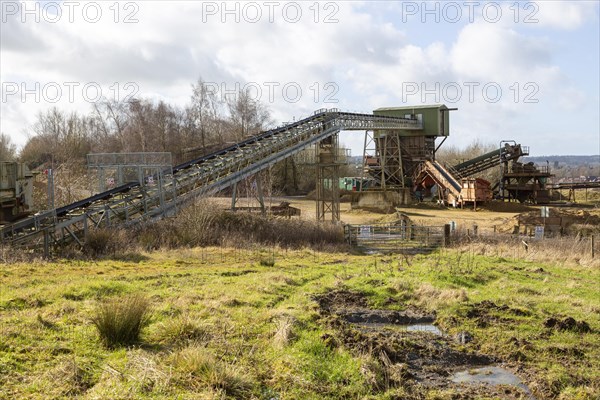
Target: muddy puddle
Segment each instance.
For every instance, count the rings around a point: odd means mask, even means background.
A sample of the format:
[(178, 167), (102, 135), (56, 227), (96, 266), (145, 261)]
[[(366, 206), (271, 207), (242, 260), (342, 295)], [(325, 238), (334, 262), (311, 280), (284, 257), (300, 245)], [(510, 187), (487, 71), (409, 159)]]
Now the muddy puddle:
[(482, 368), (456, 372), (451, 378), (452, 382), (457, 383), (488, 384), (486, 385), (506, 385), (519, 388), (526, 394), (528, 399), (535, 400), (529, 388), (525, 385), (523, 383), (521, 379), (506, 369), (496, 366), (491, 366)]
[(504, 399), (532, 399), (531, 393), (525, 384), (516, 376), (498, 366), (498, 359), (470, 350), (465, 339), (469, 334), (464, 332), (453, 337), (445, 333), (435, 324), (436, 316), (411, 307), (403, 311), (381, 310), (369, 308), (365, 297), (359, 293), (342, 290), (338, 290), (316, 297), (322, 317), (336, 332), (336, 340), (328, 342), (341, 345), (360, 355), (368, 354), (379, 363), (384, 370), (389, 385), (402, 385), (417, 394), (426, 392), (430, 389), (452, 388), (460, 394), (460, 398), (469, 399), (484, 396), (496, 397)]
[(378, 323), (359, 323), (355, 324), (361, 329), (370, 330), (387, 330), (385, 329), (394, 330), (412, 332), (416, 332), (429, 333), (438, 336), (442, 336), (443, 332), (436, 326), (432, 324), (408, 324), (404, 325), (400, 324)]

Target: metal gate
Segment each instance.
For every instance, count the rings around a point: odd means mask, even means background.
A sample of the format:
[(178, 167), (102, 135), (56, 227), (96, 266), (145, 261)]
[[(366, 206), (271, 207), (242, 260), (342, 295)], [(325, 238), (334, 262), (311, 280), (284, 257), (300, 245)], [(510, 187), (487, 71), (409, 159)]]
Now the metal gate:
[(448, 227), (442, 226), (424, 226), (408, 224), (371, 224), (369, 225), (344, 225), (344, 231), (347, 242), (353, 246), (368, 252), (397, 253), (404, 253), (413, 254), (430, 252), (437, 248), (446, 244), (449, 233)]

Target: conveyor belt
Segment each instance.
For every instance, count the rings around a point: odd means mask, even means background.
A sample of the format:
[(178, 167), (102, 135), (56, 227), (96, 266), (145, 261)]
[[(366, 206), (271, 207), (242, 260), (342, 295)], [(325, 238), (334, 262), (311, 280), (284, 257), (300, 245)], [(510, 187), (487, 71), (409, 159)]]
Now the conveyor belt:
[(511, 145), (506, 144), (502, 149), (497, 149), (483, 155), (453, 166), (452, 168), (456, 173), (458, 178), (463, 178), (477, 174), (487, 169), (495, 167), (500, 165), (500, 163), (512, 160), (516, 160), (520, 157), (528, 154), (528, 147), (523, 147), (519, 144)]
[(322, 109), (307, 118), (268, 131), (218, 151), (175, 166), (172, 175), (163, 172), (159, 178), (164, 184), (160, 186), (145, 186), (137, 182), (131, 182), (54, 210), (33, 216), (2, 228), (0, 236), (3, 243), (35, 245), (59, 243), (73, 240), (82, 243), (81, 234), (86, 232), (89, 226), (108, 226), (134, 223), (144, 219), (160, 217), (175, 213), (177, 208), (193, 198), (221, 190), (278, 162), (297, 153), (303, 149), (343, 130), (401, 129), (408, 130), (422, 130), (422, 123), (414, 119), (351, 113)]

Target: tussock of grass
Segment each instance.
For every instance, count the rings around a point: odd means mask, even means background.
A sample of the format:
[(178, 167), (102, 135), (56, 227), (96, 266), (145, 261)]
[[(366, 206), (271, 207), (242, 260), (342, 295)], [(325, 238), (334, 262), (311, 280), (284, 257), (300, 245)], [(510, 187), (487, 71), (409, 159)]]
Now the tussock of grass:
[(275, 260), (272, 258), (263, 258), (259, 261), (259, 265), (261, 266), (268, 267), (274, 267), (275, 265)]
[(207, 326), (202, 324), (197, 320), (188, 315), (182, 315), (177, 317), (169, 319), (159, 324), (157, 331), (153, 338), (160, 343), (167, 344), (178, 344), (196, 341), (201, 342), (210, 339), (210, 332)]
[(247, 377), (232, 366), (219, 361), (214, 356), (209, 350), (203, 347), (195, 346), (191, 346), (183, 349), (172, 354), (168, 361), (174, 372), (174, 379), (178, 381), (181, 385), (185, 386), (192, 390), (196, 391), (209, 388), (233, 398), (248, 398), (251, 392), (253, 384)]
[(149, 320), (150, 302), (144, 295), (135, 294), (124, 298), (115, 298), (104, 302), (98, 306), (92, 319), (93, 323), (97, 329), (104, 344), (110, 348), (131, 345), (139, 341), (140, 335), (142, 328), (148, 324)]

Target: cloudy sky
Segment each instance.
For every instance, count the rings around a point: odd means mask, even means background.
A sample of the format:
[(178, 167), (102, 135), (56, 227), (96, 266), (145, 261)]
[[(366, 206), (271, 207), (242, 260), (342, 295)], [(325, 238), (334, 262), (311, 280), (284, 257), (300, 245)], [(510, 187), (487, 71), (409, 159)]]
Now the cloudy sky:
[[(54, 106), (65, 110), (90, 111), (92, 102), (102, 97), (124, 100), (131, 96), (161, 99), (178, 106), (188, 103), (192, 85), (199, 77), (213, 84), (223, 98), (245, 86), (270, 109), (277, 123), (304, 117), (321, 107), (367, 112), (379, 107), (440, 103), (459, 109), (451, 114), (451, 137), (446, 143), (464, 147), (476, 139), (489, 144), (510, 138), (530, 147), (532, 155), (573, 154), (600, 154), (599, 1), (473, 2), (348, 1), (296, 2), (177, 1), (27, 2), (1, 0), (0, 79), (2, 83), (0, 129), (22, 146), (38, 113)], [(363, 139), (359, 133), (346, 133), (341, 138), (358, 155)]]

